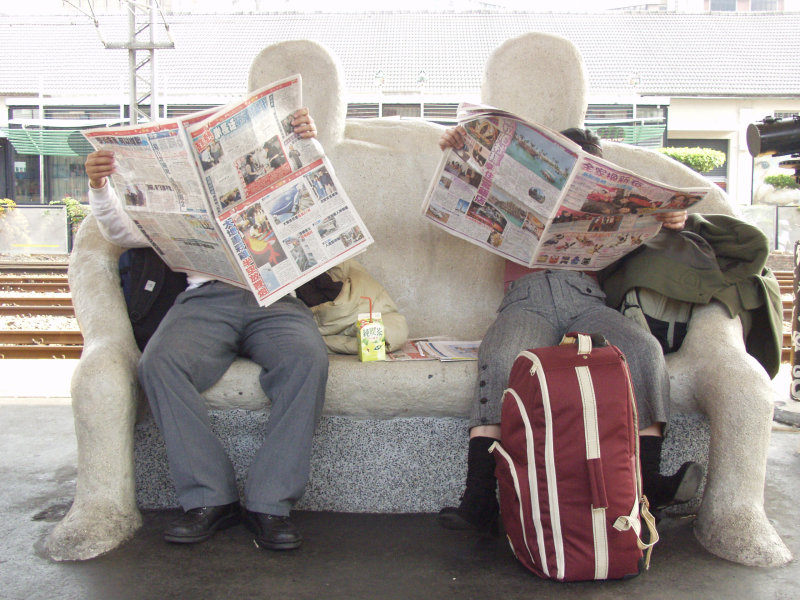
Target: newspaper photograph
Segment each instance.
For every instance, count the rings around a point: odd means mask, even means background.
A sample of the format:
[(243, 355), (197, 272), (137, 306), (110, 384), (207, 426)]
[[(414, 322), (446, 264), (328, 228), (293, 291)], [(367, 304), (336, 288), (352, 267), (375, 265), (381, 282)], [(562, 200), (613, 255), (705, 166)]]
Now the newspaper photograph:
[(113, 150), (118, 171), (110, 178), (127, 213), (173, 270), (210, 277), (252, 290), (261, 305), (267, 305), (325, 271), (365, 250), (373, 241), (316, 139), (302, 139), (292, 128), (293, 115), (302, 105), (302, 86), (299, 74), (250, 93), (242, 100), (218, 109), (206, 110), (177, 119), (135, 127), (113, 127), (83, 133), (95, 149)]
[(418, 343), (422, 340), (407, 340), (401, 348), (392, 352), (386, 352), (386, 361), (395, 361), (399, 362), (403, 361), (418, 360), (426, 361), (437, 360), (436, 357), (423, 354), (418, 347)]
[(223, 240), (205, 203), (203, 186), (196, 176), (194, 162), (178, 121), (174, 120), (135, 127), (113, 127), (84, 132), (84, 136), (96, 150), (109, 150), (114, 152), (116, 171), (110, 179), (127, 214), (136, 224), (154, 248), (173, 270), (195, 275), (212, 276), (235, 285), (246, 286), (245, 278), (233, 260), (233, 255)]
[(418, 350), (424, 355), (432, 357), (444, 362), (466, 360), (478, 360), (478, 352), (481, 341), (436, 340), (429, 339), (427, 340), (421, 340), (416, 343)]
[(655, 213), (684, 209), (703, 199), (710, 188), (672, 188), (631, 172), (585, 152), (578, 145), (556, 132), (527, 122), (509, 113), (481, 105), (462, 104), (459, 108), (459, 124), (467, 131), (462, 148), (445, 150), (421, 209), (427, 218), (450, 233), (524, 266), (586, 270), (598, 270), (612, 263), (658, 233), (662, 225), (654, 217)]
[(436, 360), (444, 362), (449, 362), (465, 360), (477, 360), (480, 341), (461, 341), (443, 336), (431, 336), (433, 337), (418, 338), (407, 340), (402, 348), (386, 354), (386, 361), (415, 361)]

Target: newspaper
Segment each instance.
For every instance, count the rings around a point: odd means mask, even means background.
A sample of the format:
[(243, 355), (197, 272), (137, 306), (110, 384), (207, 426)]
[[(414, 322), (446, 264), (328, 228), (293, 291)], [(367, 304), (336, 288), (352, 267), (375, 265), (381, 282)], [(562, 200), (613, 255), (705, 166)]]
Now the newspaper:
[(436, 360), (436, 357), (423, 354), (419, 349), (418, 345), (421, 340), (407, 340), (401, 348), (392, 352), (388, 352), (386, 355), (386, 361), (403, 361), (420, 360), (424, 361), (428, 360)]
[(480, 341), (461, 341), (441, 336), (427, 337), (407, 340), (402, 348), (386, 355), (388, 361), (412, 361), (438, 360), (444, 362), (448, 362), (464, 360), (477, 360)]
[(445, 362), (465, 360), (477, 360), (480, 341), (435, 340), (427, 340), (418, 342), (417, 346), (423, 354)]
[(116, 173), (110, 177), (127, 213), (171, 269), (196, 276), (214, 278), (252, 291), (262, 307), (270, 304), (305, 282), (366, 249), (373, 240), (342, 187), (317, 139), (304, 139), (294, 133), (291, 123), (295, 111), (302, 107), (301, 77), (296, 75), (250, 93), (245, 98), (225, 106), (174, 119), (135, 126), (94, 129), (83, 133), (94, 149), (115, 152)]
[(525, 121), (510, 113), (482, 105), (461, 104), (457, 118), (467, 133), (464, 147), (445, 150), (421, 209), (427, 218), (450, 233), (524, 266), (584, 270), (598, 270), (614, 262), (658, 233), (662, 224), (655, 219), (655, 213), (684, 209), (703, 199), (711, 187), (673, 188), (619, 167), (610, 162), (586, 153), (578, 145), (556, 132)]

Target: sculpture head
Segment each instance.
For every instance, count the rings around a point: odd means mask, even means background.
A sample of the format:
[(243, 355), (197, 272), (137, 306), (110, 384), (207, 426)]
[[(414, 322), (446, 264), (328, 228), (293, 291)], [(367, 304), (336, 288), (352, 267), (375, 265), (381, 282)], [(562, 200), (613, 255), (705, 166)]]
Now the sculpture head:
[(561, 37), (545, 33), (531, 32), (509, 39), (494, 50), (487, 60), (483, 77), (481, 96), (484, 103), (516, 114), (529, 121), (540, 124), (558, 131), (573, 127), (583, 127), (587, 105), (585, 68), (581, 54), (571, 42)]
[(278, 43), (268, 46), (258, 54), (251, 64), (248, 79), (248, 90), (251, 91), (299, 73), (302, 78), (303, 99), (302, 105), (308, 107), (317, 127), (317, 137), (322, 145), (327, 148), (340, 141), (344, 133), (346, 109), (342, 84), (341, 68), (336, 58), (324, 46), (309, 40), (293, 40)]

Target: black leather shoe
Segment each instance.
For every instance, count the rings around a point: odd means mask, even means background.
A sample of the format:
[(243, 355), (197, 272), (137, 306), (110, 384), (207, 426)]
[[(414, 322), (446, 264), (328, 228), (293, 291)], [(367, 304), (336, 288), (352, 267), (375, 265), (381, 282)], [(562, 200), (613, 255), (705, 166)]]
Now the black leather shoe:
[(695, 462), (685, 462), (674, 475), (667, 476), (659, 475), (659, 481), (651, 482), (649, 493), (645, 487), (645, 494), (650, 502), (651, 510), (659, 511), (672, 506), (685, 503), (691, 500), (696, 496), (703, 479), (704, 471), (701, 465)]
[(495, 506), (487, 508), (484, 512), (478, 513), (474, 513), (463, 510), (462, 506), (456, 507), (443, 507), (438, 514), (438, 520), (440, 525), (444, 528), (454, 530), (471, 530), (493, 534), (497, 534), (499, 528), (498, 523), (499, 511), (495, 502)]
[(288, 516), (279, 516), (244, 510), (244, 523), (246, 528), (254, 534), (254, 541), (257, 547), (275, 550), (287, 550), (294, 549), (300, 546), (302, 541), (301, 535)]
[(704, 471), (701, 465), (695, 462), (687, 462), (682, 465), (674, 476), (677, 483), (674, 494), (671, 500), (665, 505), (656, 508), (662, 508), (685, 503), (691, 500), (696, 496), (703, 479)]
[(167, 542), (178, 543), (195, 543), (202, 542), (208, 539), (218, 530), (222, 530), (236, 525), (241, 522), (241, 508), (238, 501), (227, 505), (194, 508), (187, 511), (179, 518), (172, 522), (165, 532), (163, 537)]
[(447, 529), (460, 530), (473, 530), (491, 533), (497, 533), (498, 527), (499, 508), (496, 490), (492, 487), (481, 487), (468, 485), (461, 497), (459, 507), (445, 507), (439, 511), (438, 520), (441, 526)]

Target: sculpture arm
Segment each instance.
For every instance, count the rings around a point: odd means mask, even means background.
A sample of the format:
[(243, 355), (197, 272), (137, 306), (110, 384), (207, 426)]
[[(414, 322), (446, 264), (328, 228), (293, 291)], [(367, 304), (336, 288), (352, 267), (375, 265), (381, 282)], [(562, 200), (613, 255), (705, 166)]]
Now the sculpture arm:
[(53, 560), (84, 560), (111, 550), (130, 537), (142, 522), (135, 500), (133, 449), (133, 429), (140, 394), (136, 378), (136, 367), (139, 355), (133, 336), (119, 280), (118, 261), (122, 248), (111, 243), (101, 234), (95, 215), (89, 215), (81, 225), (70, 257), (69, 280), (73, 303), (84, 339), (82, 356), (70, 382), (78, 450), (78, 463), (75, 499), (69, 512), (48, 537), (47, 550)]

